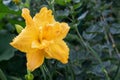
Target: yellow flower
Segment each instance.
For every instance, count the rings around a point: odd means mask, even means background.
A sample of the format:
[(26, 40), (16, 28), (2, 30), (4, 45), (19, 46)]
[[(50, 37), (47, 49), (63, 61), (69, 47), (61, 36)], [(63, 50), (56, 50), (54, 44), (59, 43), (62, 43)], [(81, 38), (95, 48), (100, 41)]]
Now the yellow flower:
[(44, 58), (51, 59), (56, 59), (65, 64), (66, 63), (68, 62), (69, 53), (69, 49), (65, 42), (63, 40), (66, 36), (70, 28), (67, 23), (63, 22), (60, 23), (60, 22), (55, 21), (53, 14), (52, 16), (52, 11), (47, 9), (48, 8), (44, 7), (40, 10), (40, 12), (36, 14), (33, 18), (30, 15), (30, 14), (29, 10), (25, 8), (23, 9), (22, 10), (22, 15), (26, 22), (26, 26), (18, 36), (14, 39), (13, 38), (13, 42), (9, 43), (15, 48), (16, 48), (21, 51), (26, 53), (27, 63), (27, 68), (32, 71), (39, 67), (39, 66), (43, 64), (44, 60)]
[(21, 0), (12, 0), (15, 4), (19, 4)]

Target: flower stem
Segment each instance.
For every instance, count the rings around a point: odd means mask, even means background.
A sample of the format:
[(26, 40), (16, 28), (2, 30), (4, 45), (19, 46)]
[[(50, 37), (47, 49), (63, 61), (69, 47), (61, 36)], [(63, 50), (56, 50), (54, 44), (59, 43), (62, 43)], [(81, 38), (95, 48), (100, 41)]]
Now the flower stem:
[(86, 44), (86, 43), (83, 39), (78, 30), (77, 25), (76, 27), (76, 31), (78, 36), (85, 47), (90, 50), (91, 54), (94, 56), (95, 56), (95, 57), (101, 65), (102, 66), (102, 70), (104, 73), (106, 77), (106, 80), (110, 80), (110, 79), (107, 72), (105, 68), (102, 64), (102, 61), (95, 50), (88, 44)]
[(44, 80), (48, 80), (46, 78), (45, 72), (43, 68), (43, 66), (41, 66), (40, 69), (42, 72)]

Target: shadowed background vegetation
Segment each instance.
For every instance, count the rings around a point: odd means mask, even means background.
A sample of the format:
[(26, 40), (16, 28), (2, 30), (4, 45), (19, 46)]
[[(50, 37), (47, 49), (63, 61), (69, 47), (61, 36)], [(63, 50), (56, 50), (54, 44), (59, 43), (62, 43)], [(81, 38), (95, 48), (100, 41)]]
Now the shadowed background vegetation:
[(120, 26), (120, 1), (118, 0), (0, 0), (0, 80), (25, 80), (25, 75), (27, 74), (26, 65), (26, 61), (25, 54), (15, 49), (9, 45), (9, 41), (10, 43), (14, 37), (18, 35), (18, 34), (15, 28), (15, 24), (18, 24), (25, 28), (25, 23), (23, 18), (21, 16), (21, 9), (25, 7), (29, 8), (31, 12), (32, 17), (33, 16), (44, 6), (46, 6), (53, 11), (53, 15), (54, 15), (56, 20), (62, 22), (64, 22), (63, 21), (68, 23), (70, 27), (70, 29), (69, 33), (65, 39), (70, 49), (69, 62), (68, 64), (62, 64), (56, 60), (45, 60), (44, 64), (33, 72), (32, 73), (34, 76), (34, 80), (120, 80)]

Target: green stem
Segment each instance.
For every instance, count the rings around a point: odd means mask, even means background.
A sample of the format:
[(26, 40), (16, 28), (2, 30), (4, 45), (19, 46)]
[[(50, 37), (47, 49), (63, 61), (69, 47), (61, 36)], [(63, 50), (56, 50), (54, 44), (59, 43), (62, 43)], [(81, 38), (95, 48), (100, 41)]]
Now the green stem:
[(69, 80), (68, 77), (68, 71), (66, 66), (65, 68), (65, 80)]
[(113, 79), (114, 80), (118, 80), (119, 73), (120, 67), (120, 60), (119, 63), (114, 76)]
[(43, 66), (41, 66), (40, 69), (42, 72), (44, 79), (44, 80), (48, 80), (46, 78), (45, 72), (43, 68)]
[[(105, 21), (103, 22), (107, 25), (103, 27), (105, 38), (108, 46), (110, 45), (110, 43), (108, 35), (108, 31), (107, 27), (109, 26), (104, 17), (103, 15), (101, 18), (101, 21)], [(111, 58), (112, 54), (110, 47), (108, 47), (109, 54)]]
[(76, 80), (75, 77), (75, 75), (71, 65), (72, 65), (71, 62), (68, 64), (68, 70), (70, 70), (71, 76), (72, 77), (71, 80)]
[(107, 80), (110, 80), (110, 76), (109, 78), (108, 73), (104, 67), (103, 71), (105, 74)]
[(30, 70), (27, 70), (27, 74), (25, 75), (25, 79), (28, 80), (33, 80), (34, 79), (34, 75), (32, 74)]
[(116, 52), (118, 57), (120, 58), (119, 52), (117, 46), (116, 48), (116, 44), (113, 37), (111, 33), (109, 33), (109, 36), (111, 40), (113, 48), (114, 48)]
[(78, 25), (75, 25), (75, 29), (79, 38), (79, 40), (81, 44), (81, 45), (85, 47), (88, 52), (89, 50), (87, 46), (86, 48), (86, 44), (82, 38), (82, 37), (79, 32), (77, 26)]
[(52, 76), (51, 76), (50, 72), (46, 66), (47, 65), (43, 65), (43, 67), (47, 74), (48, 74), (49, 80), (52, 80)]
[(102, 64), (102, 61), (98, 55), (96, 51), (95, 53), (95, 50), (88, 44), (86, 44), (86, 43), (83, 39), (78, 30), (77, 25), (76, 27), (76, 31), (81, 41), (84, 45), (86, 48), (90, 50), (92, 55), (95, 56), (96, 59), (98, 60), (102, 67), (102, 69), (106, 77), (106, 80), (110, 80), (110, 79), (106, 70)]

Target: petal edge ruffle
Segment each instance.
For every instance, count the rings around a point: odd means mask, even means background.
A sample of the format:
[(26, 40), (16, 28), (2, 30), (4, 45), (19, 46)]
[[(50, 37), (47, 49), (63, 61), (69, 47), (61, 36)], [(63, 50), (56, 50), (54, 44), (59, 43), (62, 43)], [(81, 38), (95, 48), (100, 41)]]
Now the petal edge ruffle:
[(45, 50), (46, 54), (49, 55), (49, 58), (53, 58), (56, 59), (65, 64), (66, 63), (68, 62), (69, 50), (68, 46), (66, 44), (63, 40), (58, 40), (56, 41), (47, 48)]

